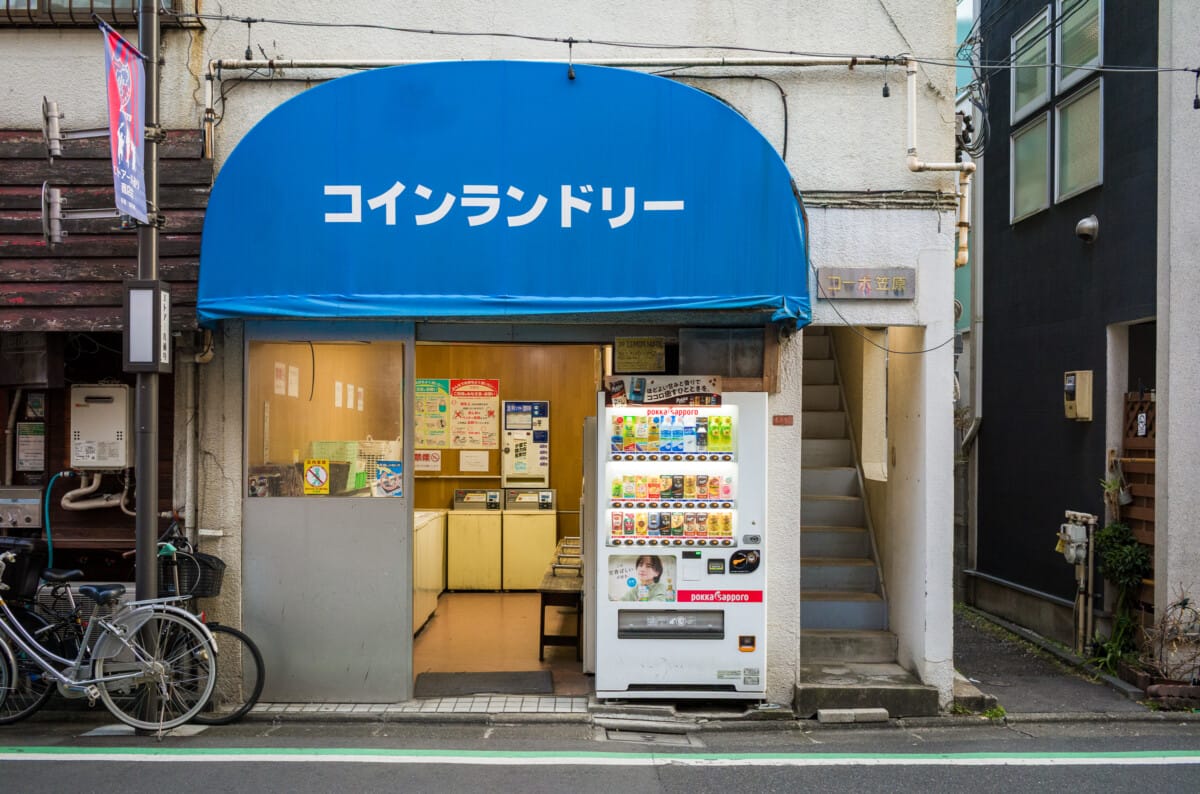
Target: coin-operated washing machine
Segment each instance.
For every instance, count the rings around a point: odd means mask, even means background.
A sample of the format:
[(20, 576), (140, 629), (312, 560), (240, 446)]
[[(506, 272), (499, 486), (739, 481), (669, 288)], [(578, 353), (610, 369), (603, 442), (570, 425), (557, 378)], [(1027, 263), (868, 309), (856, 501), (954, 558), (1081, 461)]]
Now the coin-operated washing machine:
[(451, 511), (447, 515), (447, 577), (446, 586), (448, 590), (499, 590), (501, 586), (502, 496), (501, 490), (475, 489), (459, 489), (455, 492)]
[(555, 490), (546, 488), (505, 488), (504, 494), (502, 553), (502, 585), (504, 590), (536, 590), (553, 559), (557, 543), (557, 506)]

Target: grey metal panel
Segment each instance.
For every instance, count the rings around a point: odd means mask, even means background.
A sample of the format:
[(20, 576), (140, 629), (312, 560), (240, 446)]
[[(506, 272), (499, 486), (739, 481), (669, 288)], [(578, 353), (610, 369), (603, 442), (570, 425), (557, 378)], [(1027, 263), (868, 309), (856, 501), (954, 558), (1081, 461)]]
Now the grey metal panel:
[(267, 673), (263, 702), (398, 702), (412, 697), (412, 614), (411, 507), (407, 498), (257, 498), (244, 500), (243, 586), (245, 628), (262, 650)]

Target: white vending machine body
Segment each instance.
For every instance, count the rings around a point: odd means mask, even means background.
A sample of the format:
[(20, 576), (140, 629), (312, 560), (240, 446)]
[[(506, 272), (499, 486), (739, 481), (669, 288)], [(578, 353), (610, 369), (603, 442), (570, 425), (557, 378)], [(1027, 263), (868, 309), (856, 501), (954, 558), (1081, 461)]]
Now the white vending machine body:
[[(765, 698), (766, 626), (766, 395), (761, 393), (726, 393), (718, 405), (605, 405), (603, 393), (598, 399), (597, 469), (600, 473), (595, 535), (596, 695), (600, 698), (719, 698), (757, 700)], [(648, 431), (642, 423), (658, 424)]]

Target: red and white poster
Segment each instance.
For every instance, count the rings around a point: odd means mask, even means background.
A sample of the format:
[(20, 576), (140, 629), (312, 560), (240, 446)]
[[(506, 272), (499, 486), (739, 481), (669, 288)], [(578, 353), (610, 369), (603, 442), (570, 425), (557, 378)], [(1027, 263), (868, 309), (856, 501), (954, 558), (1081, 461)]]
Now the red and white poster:
[(484, 449), (499, 448), (499, 379), (451, 379), (450, 384), (450, 447), (458, 449)]

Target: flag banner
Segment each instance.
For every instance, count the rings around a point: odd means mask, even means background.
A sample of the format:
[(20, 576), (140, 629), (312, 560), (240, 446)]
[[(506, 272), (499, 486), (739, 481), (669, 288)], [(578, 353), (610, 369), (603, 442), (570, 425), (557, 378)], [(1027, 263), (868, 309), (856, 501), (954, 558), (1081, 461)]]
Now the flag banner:
[(145, 129), (144, 106), (145, 77), (143, 55), (110, 26), (101, 21), (100, 28), (105, 40), (107, 92), (111, 155), (116, 206), (120, 213), (129, 215), (144, 223), (148, 223), (146, 200), (144, 162), (144, 133)]

